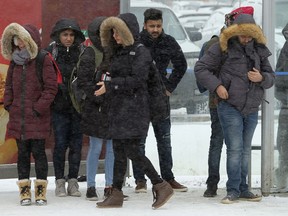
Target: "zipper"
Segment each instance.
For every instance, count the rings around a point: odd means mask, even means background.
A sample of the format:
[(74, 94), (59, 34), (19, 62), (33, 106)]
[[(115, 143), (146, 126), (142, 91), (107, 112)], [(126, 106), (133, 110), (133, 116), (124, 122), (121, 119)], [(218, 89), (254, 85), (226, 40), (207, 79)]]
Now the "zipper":
[(26, 95), (25, 89), (26, 73), (26, 65), (23, 65), (23, 69), (21, 75), (21, 99), (20, 103), (21, 111), (21, 140), (25, 140), (25, 93)]

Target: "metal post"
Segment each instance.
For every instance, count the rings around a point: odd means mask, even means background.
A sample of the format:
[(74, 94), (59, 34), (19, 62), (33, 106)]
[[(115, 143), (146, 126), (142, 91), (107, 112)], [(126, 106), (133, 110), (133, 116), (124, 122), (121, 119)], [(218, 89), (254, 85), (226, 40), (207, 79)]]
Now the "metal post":
[(130, 0), (120, 0), (120, 13), (126, 13), (130, 11)]
[[(272, 175), (274, 160), (274, 87), (265, 91), (265, 100), (269, 102), (269, 104), (265, 102), (262, 103), (262, 125), (261, 132), (262, 130), (261, 141), (262, 150), (261, 153), (261, 188), (263, 196), (269, 195), (272, 184)], [(275, 54), (274, 52), (275, 38), (274, 34), (275, 24), (275, 0), (262, 0), (262, 25), (264, 33), (267, 39), (267, 45), (269, 49), (272, 53), (272, 55), (269, 60), (273, 68), (275, 64), (274, 58)]]

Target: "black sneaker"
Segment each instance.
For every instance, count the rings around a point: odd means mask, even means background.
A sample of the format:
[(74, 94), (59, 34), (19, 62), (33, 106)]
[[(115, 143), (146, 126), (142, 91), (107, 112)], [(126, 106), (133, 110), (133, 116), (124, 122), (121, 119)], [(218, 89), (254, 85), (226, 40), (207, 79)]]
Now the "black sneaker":
[(249, 191), (244, 191), (246, 192), (241, 192), (240, 196), (239, 197), (240, 200), (250, 201), (254, 202), (258, 202), (262, 200), (262, 196), (257, 194), (256, 195)]
[(203, 195), (205, 197), (215, 197), (217, 194), (217, 189), (218, 189), (217, 185), (209, 185), (208, 183), (207, 188)]
[(77, 178), (78, 182), (86, 182), (87, 180), (86, 175), (82, 175)]
[(87, 190), (86, 195), (86, 199), (90, 201), (97, 201), (98, 199), (97, 192), (95, 188), (96, 187), (89, 187)]

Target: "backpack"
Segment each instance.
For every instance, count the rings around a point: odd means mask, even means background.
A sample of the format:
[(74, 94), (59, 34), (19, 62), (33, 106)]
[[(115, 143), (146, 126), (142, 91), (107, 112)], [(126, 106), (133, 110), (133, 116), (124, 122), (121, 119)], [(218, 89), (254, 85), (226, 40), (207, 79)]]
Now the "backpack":
[[(156, 66), (155, 61), (150, 62), (150, 68), (147, 83), (148, 92), (149, 96), (149, 102), (150, 118), (151, 122), (156, 122), (160, 120), (166, 119), (170, 114), (170, 110), (168, 97), (166, 94), (166, 88), (162, 80), (161, 75), (158, 70)], [(142, 44), (138, 44), (137, 46), (132, 48), (132, 49), (129, 53), (130, 58), (133, 62), (133, 59), (136, 53), (138, 47), (145, 46)]]
[(44, 88), (43, 73), (43, 66), (44, 60), (46, 55), (48, 55), (51, 60), (53, 64), (54, 69), (57, 75), (57, 81), (58, 85), (61, 85), (63, 82), (62, 75), (60, 71), (56, 62), (52, 56), (51, 53), (43, 49), (41, 49), (38, 53), (36, 57), (36, 71), (38, 79), (41, 85), (42, 89)]
[(87, 95), (85, 94), (84, 90), (79, 88), (78, 85), (78, 73), (81, 60), (81, 58), (86, 49), (90, 47), (94, 50), (95, 54), (95, 68), (94, 75), (96, 72), (98, 67), (102, 61), (103, 57), (103, 54), (93, 45), (91, 45), (87, 47), (80, 53), (79, 58), (79, 59), (76, 65), (73, 69), (68, 83), (68, 90), (72, 103), (73, 106), (78, 113), (81, 113), (83, 105)]

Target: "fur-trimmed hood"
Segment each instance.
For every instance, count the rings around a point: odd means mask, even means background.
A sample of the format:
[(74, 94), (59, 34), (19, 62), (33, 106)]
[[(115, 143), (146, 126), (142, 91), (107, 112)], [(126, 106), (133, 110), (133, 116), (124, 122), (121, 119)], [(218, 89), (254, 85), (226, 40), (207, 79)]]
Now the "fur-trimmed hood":
[(32, 59), (36, 58), (37, 54), (38, 54), (38, 50), (41, 46), (41, 41), (40, 34), (37, 28), (31, 24), (27, 24), (22, 26), (17, 23), (10, 23), (4, 30), (2, 35), (1, 44), (1, 52), (4, 58), (10, 61), (12, 60), (12, 54), (15, 48), (15, 46), (13, 40), (14, 36), (18, 36), (24, 43), (26, 48), (30, 55)]
[(261, 28), (257, 25), (256, 25), (254, 20), (252, 16), (247, 14), (240, 14), (235, 20), (233, 24), (225, 29), (221, 32), (219, 42), (220, 42), (220, 46), (222, 51), (227, 51), (228, 45), (228, 41), (233, 37), (241, 35), (244, 35), (253, 37), (257, 43), (266, 45), (266, 39)]
[(139, 35), (139, 25), (137, 19), (135, 15), (131, 13), (124, 13), (126, 14), (121, 14), (117, 17), (110, 17), (103, 21), (103, 22), (100, 28), (100, 34), (101, 42), (103, 47), (111, 46), (112, 44), (111, 40), (112, 36), (112, 29), (115, 28), (118, 32), (123, 40), (123, 46), (130, 46), (134, 44), (135, 39), (138, 39)]

